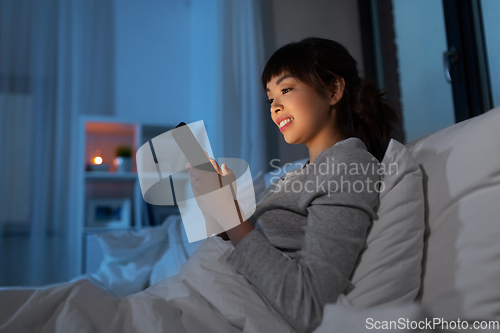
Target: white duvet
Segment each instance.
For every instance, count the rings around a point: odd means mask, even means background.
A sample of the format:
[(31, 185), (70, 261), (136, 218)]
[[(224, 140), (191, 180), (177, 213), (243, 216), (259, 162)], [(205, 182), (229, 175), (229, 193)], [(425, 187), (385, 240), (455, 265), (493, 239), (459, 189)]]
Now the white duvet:
[(233, 248), (231, 244), (214, 235), (203, 243), (200, 247), (181, 268), (181, 273), (160, 282), (141, 292), (121, 298), (101, 289), (84, 279), (43, 288), (14, 288), (0, 289), (0, 332), (115, 332), (125, 333), (140, 332), (249, 332), (294, 332), (284, 319), (269, 306), (253, 287), (226, 262), (227, 257)]

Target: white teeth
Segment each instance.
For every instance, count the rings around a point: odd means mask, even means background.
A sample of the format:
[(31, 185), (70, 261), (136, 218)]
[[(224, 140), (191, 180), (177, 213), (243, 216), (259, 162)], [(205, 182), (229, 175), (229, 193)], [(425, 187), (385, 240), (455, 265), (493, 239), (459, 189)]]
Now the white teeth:
[(286, 119), (281, 122), (280, 121), (279, 127), (281, 128), (289, 122), (292, 122), (290, 121), (294, 120), (294, 118), (288, 118)]

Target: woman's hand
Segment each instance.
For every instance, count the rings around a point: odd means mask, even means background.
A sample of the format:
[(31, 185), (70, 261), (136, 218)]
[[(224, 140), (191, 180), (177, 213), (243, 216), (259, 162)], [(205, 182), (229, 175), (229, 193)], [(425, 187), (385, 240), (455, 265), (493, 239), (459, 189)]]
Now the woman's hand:
[(208, 154), (205, 150), (205, 153), (209, 159), (212, 165), (217, 172), (217, 174), (209, 171), (201, 170), (195, 167), (194, 168), (187, 162), (186, 167), (190, 176), (192, 190), (196, 197), (209, 193), (231, 184), (235, 196), (237, 192), (236, 183), (236, 178), (231, 170), (224, 164), (222, 164), (222, 170), (216, 161), (208, 156)]
[[(231, 170), (224, 164), (221, 169), (216, 161), (208, 156), (208, 152), (205, 152), (210, 161), (217, 172), (205, 171), (193, 167), (188, 163), (186, 166), (190, 177), (192, 189), (196, 197), (197, 203), (204, 215), (207, 227), (207, 235), (212, 235), (213, 222), (218, 223), (225, 232), (220, 233), (217, 230), (218, 236), (226, 240), (230, 239), (234, 247), (250, 232), (254, 229), (253, 225), (247, 220), (240, 208), (236, 198), (236, 178)], [(235, 216), (237, 212), (242, 215)], [(224, 189), (220, 188), (221, 182)], [(216, 196), (212, 195), (217, 190)]]
[(211, 163), (217, 173), (203, 170), (193, 167), (188, 163), (186, 167), (190, 176), (191, 186), (199, 207), (203, 214), (207, 223), (207, 232), (210, 236), (212, 233), (208, 229), (215, 231), (212, 219), (217, 221), (221, 226), (222, 230), (218, 230), (217, 233), (223, 230), (227, 230), (237, 225), (241, 222), (240, 218), (237, 214), (235, 203), (237, 204), (236, 199), (236, 178), (231, 170), (223, 163), (222, 170), (214, 159), (210, 158), (205, 151)]

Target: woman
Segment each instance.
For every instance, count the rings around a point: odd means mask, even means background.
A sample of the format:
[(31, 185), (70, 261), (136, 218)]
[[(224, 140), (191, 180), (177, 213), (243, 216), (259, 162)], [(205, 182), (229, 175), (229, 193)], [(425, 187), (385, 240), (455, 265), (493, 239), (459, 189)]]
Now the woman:
[[(235, 247), (227, 261), (252, 284), (289, 323), (298, 332), (311, 331), (320, 324), (325, 304), (336, 302), (340, 294), (347, 293), (353, 288), (350, 279), (359, 256), (363, 249), (371, 222), (376, 215), (379, 177), (376, 166), (382, 158), (389, 142), (393, 122), (397, 120), (397, 115), (374, 86), (359, 78), (356, 62), (344, 47), (334, 41), (317, 38), (308, 38), (299, 42), (286, 45), (275, 52), (268, 62), (262, 74), (262, 82), (269, 99), (271, 117), (288, 144), (305, 144), (309, 151), (309, 161), (303, 168), (290, 172), (260, 195), (254, 215), (225, 233)], [(203, 193), (203, 172), (189, 167), (193, 191)], [(211, 161), (223, 177), (234, 177), (225, 164), (220, 171), (215, 160)], [(223, 224), (214, 212), (222, 208), (213, 207), (209, 214)]]

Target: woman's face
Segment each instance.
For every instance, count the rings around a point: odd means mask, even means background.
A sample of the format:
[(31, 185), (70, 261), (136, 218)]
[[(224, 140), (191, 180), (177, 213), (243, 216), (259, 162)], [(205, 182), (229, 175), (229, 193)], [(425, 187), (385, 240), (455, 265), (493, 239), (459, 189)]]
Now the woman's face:
[(325, 98), (321, 96), (311, 87), (305, 84), (287, 73), (282, 74), (274, 77), (267, 83), (267, 94), (269, 99), (271, 115), (274, 122), (278, 127), (284, 136), (286, 142), (292, 144), (306, 144), (309, 148), (316, 143), (321, 143), (321, 141), (335, 133), (335, 111), (332, 106), (337, 102), (332, 93), (332, 98)]

